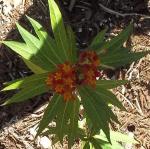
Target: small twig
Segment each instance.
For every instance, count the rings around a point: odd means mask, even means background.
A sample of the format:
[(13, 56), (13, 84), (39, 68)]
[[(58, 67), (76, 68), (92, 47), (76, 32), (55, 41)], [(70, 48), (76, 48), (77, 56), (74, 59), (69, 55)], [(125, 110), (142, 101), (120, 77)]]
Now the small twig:
[(27, 0), (23, 0), (23, 7), (25, 5), (26, 1)]
[(139, 113), (143, 116), (144, 115), (139, 103), (137, 98), (135, 98), (136, 103), (137, 107), (136, 108)]
[(135, 62), (133, 62), (130, 66), (130, 67), (126, 73), (127, 76), (129, 72), (133, 69)]
[(121, 92), (117, 91), (118, 94), (119, 92), (119, 96), (120, 95), (128, 102), (132, 109), (134, 109), (134, 107), (128, 98), (124, 96)]
[(71, 12), (76, 2), (76, 0), (71, 0), (70, 3), (69, 8), (68, 8), (70, 12)]
[[(137, 78), (139, 79), (139, 74), (140, 76), (139, 71), (137, 68), (139, 68), (140, 65), (142, 61), (142, 58), (137, 64), (135, 68), (132, 67), (135, 65), (131, 65), (130, 69), (128, 70), (126, 74), (129, 73), (129, 77), (126, 79), (131, 80), (132, 76), (133, 73), (136, 72), (138, 73), (136, 77)], [(135, 64), (135, 63), (136, 62), (132, 63)]]
[(146, 18), (150, 18), (150, 16), (148, 15), (141, 14), (135, 13), (124, 13), (124, 14), (113, 10), (109, 8), (108, 8), (103, 5), (99, 3), (98, 5), (105, 11), (111, 14), (112, 14), (124, 17), (129, 16), (140, 16)]
[(127, 125), (131, 120), (134, 116), (135, 115), (130, 115), (132, 116), (128, 115), (127, 118), (126, 122), (120, 127), (120, 130), (125, 127), (127, 127)]
[(42, 10), (45, 15), (47, 14), (47, 8), (43, 2), (44, 1), (40, 0), (38, 1), (42, 4), (41, 5), (39, 4), (38, 3), (39, 7), (41, 7)]

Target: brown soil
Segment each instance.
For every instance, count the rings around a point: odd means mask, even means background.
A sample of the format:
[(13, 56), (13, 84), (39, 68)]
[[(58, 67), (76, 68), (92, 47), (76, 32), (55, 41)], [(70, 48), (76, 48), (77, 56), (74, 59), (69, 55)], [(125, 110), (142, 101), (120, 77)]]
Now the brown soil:
[[(102, 29), (107, 26), (109, 29), (107, 33), (107, 37), (112, 37), (118, 34), (131, 20), (134, 21), (134, 34), (131, 38), (129, 43), (133, 51), (141, 51), (150, 50), (150, 16), (148, 17), (150, 10), (150, 0), (141, 1), (139, 0), (134, 1), (126, 0), (123, 1), (119, 0), (100, 0), (102, 1), (94, 0), (76, 0), (74, 5), (73, 0), (65, 0), (64, 1), (57, 0), (61, 8), (66, 24), (70, 24), (73, 28), (77, 36), (77, 43), (79, 48), (85, 48), (90, 42), (93, 37)], [(114, 90), (115, 93), (123, 103), (127, 110), (127, 112), (121, 112), (116, 109), (114, 110), (118, 116), (122, 126), (115, 125), (114, 130), (119, 130), (124, 133), (133, 132), (134, 136), (140, 143), (133, 147), (139, 149), (149, 149), (150, 147), (150, 94), (150, 67), (150, 55), (147, 56), (125, 68), (116, 70), (115, 72), (110, 72), (103, 77), (121, 79), (127, 79), (131, 81), (127, 86), (122, 86)], [(8, 107), (0, 107), (0, 149), (26, 149), (31, 148), (35, 149), (40, 148), (32, 138), (30, 131), (30, 129), (34, 127), (40, 119), (43, 113), (45, 107), (45, 103), (50, 95), (46, 94), (35, 98), (27, 102), (19, 104), (15, 104)], [(48, 13), (47, 0), (33, 0), (33, 5), (30, 0), (26, 0), (25, 5), (14, 10), (10, 16), (5, 16), (0, 13), (0, 19), (2, 19), (6, 22), (0, 24), (0, 40), (12, 39), (15, 40), (21, 40), (14, 23), (19, 20), (22, 25), (32, 31), (31, 27), (24, 16), (26, 14), (34, 18), (43, 24), (43, 25), (49, 32), (51, 35), (51, 31), (49, 28), (49, 18)], [(6, 47), (0, 44), (0, 88), (4, 87), (2, 83), (32, 74), (19, 57)], [(5, 99), (10, 97), (15, 92), (9, 92), (7, 93), (0, 93), (0, 103), (2, 103)], [(80, 148), (78, 144), (73, 148)], [(58, 145), (53, 148), (62, 148)], [(6, 20), (10, 19), (10, 21)], [(66, 148), (64, 144), (64, 148)]]

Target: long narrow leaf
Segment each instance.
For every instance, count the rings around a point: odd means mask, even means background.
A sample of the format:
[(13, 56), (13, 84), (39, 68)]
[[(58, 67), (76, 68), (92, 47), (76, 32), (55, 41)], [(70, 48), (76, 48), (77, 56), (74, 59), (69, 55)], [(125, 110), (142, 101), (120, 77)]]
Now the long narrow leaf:
[(55, 44), (55, 40), (49, 36), (42, 26), (42, 24), (41, 26), (38, 22), (31, 18), (27, 16), (27, 17), (31, 23), (35, 31), (41, 42), (43, 42), (43, 49), (45, 53), (48, 56), (56, 63), (61, 63), (61, 61), (58, 54), (57, 53), (57, 46)]
[(99, 51), (99, 50), (103, 43), (104, 42), (105, 34), (107, 30), (108, 29), (105, 29), (103, 30), (97, 34), (95, 38), (93, 40), (89, 47), (90, 49), (94, 50)]
[(30, 88), (25, 88), (20, 91), (18, 91), (20, 92), (16, 94), (5, 102), (3, 105), (9, 105), (7, 104), (22, 102), (35, 96), (39, 95), (48, 91), (50, 89), (46, 87), (48, 86), (45, 86), (45, 84), (37, 84), (39, 85), (28, 87)]
[(48, 0), (49, 7), (50, 11), (51, 23), (54, 35), (58, 48), (57, 53), (58, 51), (58, 54), (63, 61), (63, 62), (68, 60), (68, 47), (69, 49), (67, 38), (66, 31), (64, 25), (62, 16), (59, 9), (54, 0)]
[(55, 94), (49, 103), (49, 104), (46, 109), (44, 113), (44, 115), (41, 121), (40, 122), (37, 134), (36, 136), (40, 134), (48, 125), (54, 118), (57, 114), (59, 110), (60, 107), (61, 109), (61, 105), (63, 98), (62, 96)]
[(126, 80), (97, 80), (96, 87), (102, 87), (100, 88), (110, 89), (118, 87), (117, 86), (123, 85), (129, 82)]
[(42, 62), (40, 58), (39, 60), (39, 53), (35, 53), (35, 51), (30, 50), (28, 46), (24, 43), (22, 43), (14, 41), (2, 41), (2, 43), (4, 43), (6, 45), (21, 56), (25, 59), (28, 60), (34, 64), (40, 67), (45, 70), (52, 71), (55, 69), (55, 66), (50, 64), (48, 66), (46, 65), (45, 67), (45, 63), (42, 59)]
[(83, 149), (90, 149), (90, 142), (86, 142), (83, 147)]
[[(117, 141), (115, 142), (129, 143), (137, 144), (138, 143), (133, 137), (129, 136), (126, 134), (124, 134), (120, 132), (110, 131), (110, 135), (112, 139), (111, 138), (112, 142)], [(96, 135), (93, 137), (104, 140), (105, 141), (107, 141), (107, 139), (105, 134), (102, 130), (99, 135)]]
[(6, 45), (10, 48), (15, 52), (17, 53), (26, 59), (30, 59), (33, 53), (32, 51), (28, 51), (27, 48), (28, 48), (26, 44), (24, 43), (13, 41), (1, 41), (2, 43)]
[[(133, 27), (133, 24), (131, 24), (125, 28), (120, 34), (104, 44), (101, 48), (102, 49), (107, 49), (110, 51), (108, 52), (114, 53), (118, 50), (129, 37), (131, 35)], [(100, 49), (98, 54), (100, 54), (101, 53)]]
[[(100, 141), (97, 140), (99, 139), (91, 138), (90, 141), (94, 147), (94, 149), (103, 149), (101, 146), (101, 145), (103, 141), (102, 142)], [(108, 149), (107, 147), (106, 149)], [(110, 148), (109, 147), (109, 149), (110, 149)]]
[(78, 127), (78, 119), (79, 115), (78, 117), (79, 113), (79, 104), (80, 106), (79, 101), (78, 99), (75, 99), (75, 101), (72, 101), (71, 105), (72, 109), (71, 107), (70, 120), (70, 122), (69, 127), (70, 125), (69, 129), (68, 140), (68, 148), (72, 148), (71, 147), (74, 143), (74, 141), (77, 135)]
[(75, 36), (73, 31), (70, 26), (67, 26), (68, 43), (69, 45), (68, 52), (69, 60), (73, 63), (75, 63), (77, 60), (77, 49), (76, 45)]
[(93, 124), (94, 127), (101, 128), (105, 133), (109, 142), (111, 142), (110, 139), (110, 135), (109, 130), (108, 123), (110, 120), (110, 116), (105, 113), (106, 111), (102, 109), (105, 105), (106, 107), (105, 103), (101, 104), (102, 105), (97, 105), (97, 104), (92, 94), (87, 91), (89, 90), (87, 90), (83, 87), (79, 89), (79, 93), (81, 97), (83, 106), (84, 106), (85, 110), (87, 114), (91, 120)]
[(17, 23), (17, 27), (22, 37), (26, 43), (28, 47), (29, 50), (32, 51), (33, 51), (33, 53), (37, 56), (39, 61), (44, 64), (44, 65), (47, 71), (48, 69), (49, 71), (49, 67), (52, 65), (54, 67), (58, 66), (57, 65), (53, 59), (51, 59), (51, 57), (47, 55), (48, 54), (44, 52), (46, 51), (42, 49), (44, 49), (43, 46), (44, 48), (44, 43), (39, 40), (39, 39), (34, 36), (21, 26), (18, 24)]
[[(95, 93), (99, 98), (99, 100), (102, 100), (108, 104), (110, 103), (110, 104), (114, 105), (123, 110), (125, 110), (124, 106), (121, 104), (121, 103), (113, 93), (105, 89), (98, 86), (97, 85), (96, 90), (93, 91), (93, 93)], [(91, 90), (88, 91), (92, 92)]]
[(63, 142), (63, 138), (66, 134), (65, 133), (65, 129), (64, 129), (67, 125), (70, 115), (71, 108), (71, 104), (68, 100), (67, 102), (62, 101), (61, 108), (60, 108), (58, 113), (56, 122), (57, 130), (57, 135), (61, 143)]
[(134, 61), (136, 61), (148, 54), (150, 52), (144, 52), (128, 53), (120, 53), (122, 52), (115, 54), (109, 54), (105, 56), (100, 57), (101, 63), (102, 65), (106, 65), (117, 68), (117, 67), (124, 66), (133, 62)]
[(1, 91), (4, 91), (16, 89), (28, 88), (34, 86), (40, 85), (42, 84), (46, 84), (46, 79), (48, 75), (48, 73), (43, 73), (45, 74), (41, 74), (31, 75), (31, 76), (16, 80), (11, 83), (7, 83), (6, 85), (8, 85)]
[(36, 74), (39, 74), (47, 72), (47, 71), (38, 66), (30, 61), (22, 57), (22, 58), (24, 62), (31, 71)]

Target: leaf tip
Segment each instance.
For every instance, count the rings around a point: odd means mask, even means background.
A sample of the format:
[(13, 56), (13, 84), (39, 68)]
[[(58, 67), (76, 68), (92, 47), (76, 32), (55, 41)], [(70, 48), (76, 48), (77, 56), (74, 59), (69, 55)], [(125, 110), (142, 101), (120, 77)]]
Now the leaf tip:
[(3, 107), (1, 106), (5, 106), (9, 104), (10, 104), (8, 99), (7, 101), (1, 104), (0, 106)]

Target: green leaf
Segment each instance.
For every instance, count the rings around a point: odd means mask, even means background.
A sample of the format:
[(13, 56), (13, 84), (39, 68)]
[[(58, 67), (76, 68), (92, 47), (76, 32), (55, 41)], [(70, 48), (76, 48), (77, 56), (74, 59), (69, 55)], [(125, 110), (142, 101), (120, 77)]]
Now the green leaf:
[(129, 53), (122, 52), (118, 53), (110, 54), (100, 57), (101, 64), (104, 65), (110, 66), (112, 67), (116, 67), (114, 68), (124, 66), (138, 60), (143, 57), (147, 55), (149, 52), (143, 52)]
[[(107, 139), (105, 133), (102, 131), (101, 130), (99, 135), (95, 135), (94, 138), (97, 139), (102, 140), (106, 142), (106, 144), (104, 144), (104, 147), (101, 143), (102, 148), (106, 149), (105, 148), (105, 146), (111, 147), (111, 149), (123, 149), (123, 147), (119, 144), (122, 143), (128, 143), (137, 144), (138, 142), (132, 137), (122, 133), (113, 131), (110, 131), (110, 135), (112, 143), (112, 145), (107, 142)], [(118, 143), (119, 142), (121, 143)]]
[[(101, 147), (102, 141), (97, 139), (96, 139), (92, 137), (91, 139), (90, 137), (90, 142), (91, 142), (95, 149), (104, 149)], [(110, 147), (109, 149), (111, 149)]]
[[(112, 142), (112, 145), (110, 145), (111, 147), (111, 149), (124, 149), (124, 148), (120, 143), (116, 142)], [(105, 148), (104, 147), (104, 149), (105, 149)]]
[(38, 61), (42, 63), (43, 63), (43, 67), (44, 67), (43, 69), (49, 70), (50, 67), (57, 67), (57, 65), (55, 61), (53, 61), (49, 55), (48, 57), (48, 53), (47, 50), (45, 50), (43, 41), (41, 41), (30, 33), (28, 31), (18, 24), (17, 23), (17, 27), (22, 37), (26, 43), (29, 50), (33, 52), (32, 53), (38, 57)]
[[(102, 49), (106, 49), (110, 52), (112, 53), (116, 53), (116, 51), (122, 47), (124, 42), (128, 39), (132, 32), (133, 28), (133, 24), (131, 24), (127, 26), (120, 34), (109, 41), (108, 41), (105, 43), (104, 44), (101, 48)], [(101, 54), (101, 50), (99, 50), (98, 54)]]
[[(138, 142), (131, 136), (126, 135), (128, 134), (124, 134), (120, 132), (114, 131), (110, 131), (110, 135), (113, 141), (115, 141), (125, 143), (130, 143), (137, 144)], [(104, 133), (102, 132), (101, 131), (101, 136), (105, 136), (106, 137)]]
[(68, 46), (69, 48), (68, 44), (66, 32), (64, 25), (62, 16), (58, 7), (54, 0), (48, 0), (49, 7), (50, 11), (51, 22), (52, 28), (54, 35), (56, 43), (58, 47), (57, 51), (59, 56), (62, 60), (64, 62), (68, 60)]
[(96, 38), (95, 36), (92, 42), (89, 47), (90, 49), (95, 50), (98, 52), (99, 51), (100, 53), (99, 49), (102, 50), (100, 48), (102, 45), (104, 41), (105, 36), (107, 29), (105, 29), (103, 30), (96, 35)]
[(62, 105), (62, 103), (63, 97), (59, 95), (55, 94), (54, 95), (49, 103), (49, 104), (46, 109), (43, 116), (42, 120), (40, 122), (37, 134), (36, 136), (38, 136), (48, 125), (54, 118), (56, 116), (60, 109)]
[(118, 86), (123, 85), (129, 82), (126, 80), (97, 80), (96, 85), (96, 87), (101, 87), (102, 88), (109, 89), (116, 88)]
[(26, 59), (28, 59), (29, 60), (32, 56), (33, 52), (32, 51), (28, 51), (27, 48), (28, 48), (26, 44), (24, 43), (22, 43), (14, 41), (1, 41), (2, 43), (6, 45), (14, 51)]
[(1, 91), (4, 91), (16, 89), (28, 88), (32, 87), (32, 88), (42, 84), (44, 85), (45, 84), (46, 86), (46, 79), (48, 75), (48, 73), (45, 73), (41, 74), (31, 75), (31, 76), (20, 79), (14, 80), (16, 81), (11, 81), (9, 84), (9, 82), (5, 85), (8, 85)]
[[(95, 94), (99, 99), (100, 100), (101, 100), (106, 103), (109, 104), (109, 103), (113, 105), (118, 107), (119, 108), (123, 110), (125, 110), (125, 109), (122, 104), (116, 97), (113, 93), (105, 89), (98, 86), (97, 85), (96, 90), (93, 91), (93, 94)], [(92, 92), (91, 90), (88, 91)]]
[(79, 108), (80, 104), (78, 99), (73, 100), (75, 101), (71, 101), (71, 105), (70, 118), (69, 130), (68, 135), (68, 148), (72, 148), (71, 147), (74, 143), (74, 141), (78, 133), (78, 122), (79, 112)]
[(93, 94), (91, 94), (87, 88), (83, 87), (82, 86), (79, 90), (79, 93), (81, 97), (82, 101), (82, 103), (86, 112), (88, 116), (91, 120), (93, 124), (93, 126), (98, 128), (102, 129), (105, 133), (109, 142), (111, 142), (110, 139), (109, 128), (108, 124), (110, 120), (110, 118), (108, 114), (106, 112), (106, 108), (108, 107), (105, 103), (101, 101), (101, 104), (97, 104), (97, 102), (95, 98), (94, 96), (93, 98)]
[(21, 56), (25, 59), (28, 60), (34, 64), (40, 67), (45, 70), (53, 71), (55, 68), (53, 65), (49, 65), (47, 70), (47, 64), (45, 68), (45, 63), (43, 59), (41, 62), (41, 58), (40, 60), (38, 55), (40, 55), (36, 52), (35, 54), (35, 51), (30, 50), (28, 46), (24, 43), (22, 43), (14, 41), (2, 41), (2, 43), (6, 45)]
[(35, 31), (41, 42), (43, 42), (43, 49), (46, 55), (52, 59), (55, 63), (61, 63), (62, 61), (60, 59), (58, 54), (57, 53), (57, 46), (54, 44), (56, 44), (54, 39), (50, 37), (44, 29), (41, 24), (38, 23), (38, 22), (31, 18), (27, 16), (27, 17), (31, 23)]
[(20, 92), (16, 94), (5, 102), (3, 105), (9, 105), (7, 104), (22, 102), (35, 96), (39, 95), (48, 91), (50, 89), (44, 84), (38, 84), (35, 86), (31, 86), (27, 88), (25, 88), (20, 91), (18, 91)]
[(73, 31), (70, 26), (67, 26), (67, 29), (68, 41), (69, 46), (68, 50), (69, 60), (74, 64), (77, 60), (77, 50), (75, 36)]
[(69, 115), (71, 108), (70, 110), (70, 106), (71, 106), (69, 101), (62, 101), (61, 106), (61, 108), (59, 110), (56, 121), (57, 133), (57, 135), (62, 145), (63, 139), (63, 138), (65, 134), (64, 130), (66, 130), (64, 128), (66, 127), (69, 119)]
[(35, 32), (40, 40), (46, 40), (48, 37), (48, 40), (51, 42), (49, 43), (54, 43), (55, 42), (54, 39), (49, 36), (41, 24), (32, 18), (28, 16), (26, 16), (32, 25), (34, 29)]
[[(121, 124), (118, 119), (118, 118), (113, 112), (110, 107), (106, 110), (108, 111), (108, 115), (110, 116), (111, 120), (115, 122), (120, 125), (121, 125)], [(110, 121), (110, 123), (111, 123), (111, 122)]]
[(44, 73), (47, 72), (47, 71), (36, 65), (30, 61), (26, 59), (22, 58), (24, 62), (33, 73), (38, 74)]
[[(99, 111), (100, 113), (104, 113), (102, 119), (103, 117), (103, 121), (106, 121), (111, 122), (111, 120), (115, 121), (116, 123), (120, 124), (118, 120), (116, 115), (113, 113), (108, 105), (108, 103), (102, 98), (98, 96), (95, 92), (95, 89), (94, 91), (88, 88), (86, 88), (90, 95), (93, 96), (94, 100), (95, 98), (96, 106), (98, 106)], [(99, 110), (99, 106), (104, 106), (100, 109)], [(93, 128), (97, 131), (97, 127), (96, 130), (95, 128)]]
[(121, 146), (122, 145), (117, 142), (113, 141), (111, 146), (111, 144), (110, 144), (106, 141), (100, 139), (94, 138), (93, 140), (93, 137), (91, 141), (92, 143), (95, 148), (96, 149), (98, 149), (96, 148), (100, 146), (101, 149), (125, 149)]
[(84, 149), (90, 149), (90, 143), (88, 142), (86, 142), (83, 148)]

